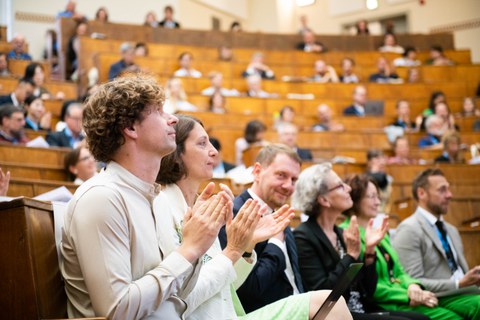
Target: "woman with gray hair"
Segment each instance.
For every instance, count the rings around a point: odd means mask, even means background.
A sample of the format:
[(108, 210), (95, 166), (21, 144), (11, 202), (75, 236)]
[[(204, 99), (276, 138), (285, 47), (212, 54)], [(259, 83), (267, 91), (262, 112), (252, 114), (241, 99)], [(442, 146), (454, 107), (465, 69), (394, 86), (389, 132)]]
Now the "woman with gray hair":
[(351, 263), (363, 262), (364, 265), (357, 278), (347, 290), (344, 295), (354, 319), (409, 319), (404, 317), (390, 316), (389, 312), (379, 312), (371, 299), (375, 291), (377, 283), (377, 274), (375, 270), (375, 247), (382, 239), (385, 231), (382, 227), (374, 230), (371, 226), (365, 232), (367, 246), (364, 254), (360, 256), (360, 238), (359, 229), (356, 217), (352, 217), (349, 228), (343, 230), (335, 225), (342, 212), (352, 207), (353, 203), (350, 194), (351, 189), (349, 185), (345, 184), (333, 170), (331, 163), (324, 163), (309, 167), (301, 173), (295, 187), (292, 200), (293, 207), (309, 216), (308, 220), (300, 225), (294, 232), (297, 247), (300, 271), (306, 290), (332, 289), (339, 280), (341, 276)]

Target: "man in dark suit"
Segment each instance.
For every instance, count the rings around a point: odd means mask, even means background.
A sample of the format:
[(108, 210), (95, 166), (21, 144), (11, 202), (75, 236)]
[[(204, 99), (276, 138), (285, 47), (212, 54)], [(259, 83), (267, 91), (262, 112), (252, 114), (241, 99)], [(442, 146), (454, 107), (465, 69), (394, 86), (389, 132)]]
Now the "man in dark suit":
[(214, 137), (210, 137), (209, 139), (211, 144), (213, 145), (218, 152), (218, 154), (214, 159), (213, 178), (224, 178), (227, 172), (235, 168), (235, 165), (225, 161), (223, 159), (221, 151), (222, 147), (220, 141)]
[(353, 104), (343, 110), (343, 114), (347, 116), (357, 116), (361, 117), (365, 116), (365, 105), (367, 101), (367, 91), (365, 87), (361, 85), (359, 85), (355, 87), (353, 94)]
[(17, 107), (22, 107), (24, 102), (27, 97), (33, 93), (34, 88), (34, 84), (32, 80), (21, 78), (18, 83), (16, 88), (10, 95), (0, 96), (0, 106), (6, 104), (11, 104)]
[(295, 124), (291, 123), (285, 123), (280, 124), (277, 130), (278, 136), (278, 142), (286, 145), (296, 151), (301, 160), (312, 161), (313, 157), (311, 151), (308, 149), (299, 148), (297, 145), (297, 138), (298, 130)]
[(164, 19), (158, 23), (159, 26), (163, 28), (172, 29), (176, 29), (180, 28), (180, 24), (176, 21), (173, 18), (173, 7), (169, 6), (166, 6), (164, 10)]
[[(237, 292), (244, 308), (247, 313), (293, 294), (303, 293), (304, 289), (299, 271), (297, 251), (292, 231), (288, 228), (268, 240), (257, 244), (255, 250), (257, 257), (257, 263), (245, 281)], [(301, 171), (301, 161), (296, 152), (283, 144), (272, 144), (265, 147), (259, 152), (253, 169), (254, 181), (252, 187), (245, 191), (234, 200), (234, 214), (236, 214), (243, 204), (250, 198), (257, 199), (261, 203), (265, 203), (272, 212), (285, 204), (293, 192), (295, 183)], [(222, 246), (226, 247), (226, 235), (223, 228), (219, 236)], [(247, 256), (252, 253), (246, 253)]]
[(47, 143), (52, 147), (59, 147), (76, 148), (80, 142), (85, 138), (82, 132), (82, 123), (83, 107), (81, 103), (72, 103), (67, 107), (65, 115), (65, 120), (66, 126), (64, 130), (58, 132), (48, 133), (46, 137)]
[(300, 50), (307, 52), (317, 52), (315, 53), (325, 52), (326, 50), (323, 44), (319, 42), (315, 41), (315, 36), (313, 32), (308, 30), (308, 31), (303, 32), (303, 42), (297, 45), (297, 49)]

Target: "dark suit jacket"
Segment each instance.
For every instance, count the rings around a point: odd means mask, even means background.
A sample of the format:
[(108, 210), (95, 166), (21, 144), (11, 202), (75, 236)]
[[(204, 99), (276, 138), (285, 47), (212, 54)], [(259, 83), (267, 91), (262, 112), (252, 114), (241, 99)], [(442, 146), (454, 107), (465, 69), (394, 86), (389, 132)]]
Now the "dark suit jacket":
[(350, 105), (352, 106), (349, 106), (343, 110), (343, 114), (345, 115), (352, 116), (363, 116), (365, 115), (360, 114), (354, 106), (355, 105)]
[[(314, 218), (310, 218), (295, 229), (294, 233), (298, 252), (300, 270), (306, 291), (325, 289), (332, 289), (339, 280), (341, 276), (351, 263), (360, 262), (356, 260), (348, 254), (341, 258), (323, 231)], [(359, 291), (362, 297), (362, 301), (368, 311), (371, 300), (375, 291), (378, 277), (375, 268), (375, 262), (369, 266), (364, 266), (360, 272), (356, 280), (349, 289), (346, 290), (344, 296), (347, 302), (352, 289)], [(343, 238), (343, 231), (335, 225), (334, 230), (343, 247), (346, 248)]]
[(309, 161), (313, 160), (313, 156), (310, 150), (308, 149), (297, 148), (297, 153), (299, 157), (303, 160), (305, 160)]
[[(293, 294), (293, 289), (285, 274), (286, 264), (285, 257), (281, 249), (274, 244), (265, 241), (255, 245), (255, 251), (257, 255), (257, 263), (243, 284), (237, 291), (239, 297), (246, 312), (248, 313), (271, 303), (287, 297)], [(295, 282), (299, 291), (303, 293), (303, 285), (299, 271), (298, 262), (295, 243), (292, 231), (287, 227), (285, 230), (285, 239), (290, 260), (295, 277)], [(245, 191), (234, 200), (234, 214), (236, 214), (244, 203), (251, 198), (249, 192)], [(219, 235), (220, 241), (223, 248), (226, 246), (226, 234), (224, 228)]]
[(0, 105), (7, 104), (13, 104), (13, 101), (11, 97), (11, 94), (7, 94), (9, 95), (0, 96)]
[(73, 147), (70, 143), (70, 138), (66, 135), (65, 130), (61, 130), (63, 131), (49, 133), (47, 134), (46, 139), (47, 143), (52, 147), (64, 147), (73, 148)]
[(224, 169), (225, 169), (225, 173), (226, 173), (236, 167), (235, 165), (228, 162), (223, 161)]
[[(166, 20), (161, 20), (163, 21), (158, 22), (158, 24), (160, 27), (164, 27), (166, 23)], [(175, 26), (174, 28), (180, 28), (180, 24), (176, 21), (173, 21), (173, 22)]]

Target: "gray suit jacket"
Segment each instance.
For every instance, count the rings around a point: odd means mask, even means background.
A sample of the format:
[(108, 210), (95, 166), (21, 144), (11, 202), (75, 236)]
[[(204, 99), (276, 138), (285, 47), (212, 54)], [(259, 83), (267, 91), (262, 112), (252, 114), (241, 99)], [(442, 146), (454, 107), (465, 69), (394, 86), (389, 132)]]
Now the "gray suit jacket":
[[(439, 292), (456, 288), (455, 280), (450, 280), (451, 275), (451, 271), (448, 265), (447, 258), (440, 239), (439, 238), (436, 229), (431, 226), (421, 213), (417, 210), (415, 213), (401, 223), (398, 227), (392, 242), (393, 246), (398, 253), (402, 265), (407, 273), (414, 278), (418, 279), (429, 291)], [(450, 224), (445, 222), (446, 229), (457, 256), (457, 262), (460, 268), (466, 273), (468, 270), (468, 266), (464, 256), (462, 242), (459, 234), (456, 228)]]

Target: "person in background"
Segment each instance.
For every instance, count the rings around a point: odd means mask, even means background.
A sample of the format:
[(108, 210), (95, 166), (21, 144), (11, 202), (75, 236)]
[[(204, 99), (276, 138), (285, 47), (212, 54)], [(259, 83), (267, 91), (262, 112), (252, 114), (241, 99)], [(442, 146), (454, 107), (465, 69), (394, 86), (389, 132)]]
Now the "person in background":
[(259, 52), (255, 52), (252, 56), (251, 60), (246, 69), (242, 74), (242, 76), (246, 78), (247, 77), (254, 75), (258, 75), (263, 79), (267, 79), (271, 80), (275, 79), (275, 75), (273, 71), (264, 63), (264, 57), (263, 53)]
[(382, 46), (379, 49), (380, 52), (386, 52), (402, 54), (404, 53), (404, 48), (397, 44), (396, 36), (392, 33), (388, 33), (386, 34), (385, 34)]
[(458, 126), (455, 123), (455, 119), (448, 106), (445, 102), (440, 102), (435, 105), (434, 110), (434, 115), (440, 116), (444, 121), (447, 130), (458, 130)]
[(7, 58), (5, 53), (1, 52), (0, 53), (0, 76), (4, 77), (5, 76), (9, 76), (10, 74), (8, 67), (8, 63)]
[(30, 129), (36, 131), (51, 131), (52, 112), (46, 112), (45, 107), (42, 99), (38, 96), (32, 95), (26, 98), (24, 107), (26, 111), (25, 124), (25, 129)]
[(407, 74), (407, 83), (416, 83), (420, 82), (421, 78), (420, 71), (418, 68), (409, 68)]
[(51, 132), (47, 133), (46, 140), (48, 144), (52, 147), (58, 147), (75, 148), (80, 145), (85, 136), (84, 137), (82, 126), (83, 112), (84, 108), (81, 103), (72, 103), (67, 107), (65, 115), (65, 119), (66, 127), (62, 131), (56, 132)]
[(311, 31), (306, 31), (302, 33), (303, 38), (303, 42), (302, 42), (297, 45), (297, 49), (306, 52), (307, 52), (319, 53), (327, 51), (323, 44), (315, 40), (315, 34)]
[(274, 98), (278, 96), (278, 95), (274, 93), (270, 93), (263, 90), (262, 89), (262, 80), (261, 76), (257, 74), (252, 74), (254, 75), (249, 76), (246, 78), (247, 86), (247, 96), (251, 97), (260, 98)]
[(394, 59), (393, 64), (396, 67), (417, 67), (421, 65), (421, 61), (417, 59), (417, 51), (414, 47), (410, 46), (409, 46), (405, 48), (405, 51), (401, 57)]
[(210, 87), (203, 89), (201, 93), (203, 95), (207, 95), (209, 96), (217, 92), (220, 92), (223, 96), (227, 97), (232, 96), (238, 96), (241, 94), (235, 89), (228, 89), (223, 87), (223, 74), (219, 72), (215, 71), (211, 71), (208, 75), (208, 77), (210, 81)]
[(332, 110), (328, 105), (324, 104), (320, 104), (317, 108), (317, 116), (318, 122), (312, 126), (312, 131), (330, 131), (337, 132), (344, 131), (344, 126), (340, 123), (334, 122), (332, 118)]
[(243, 30), (241, 25), (240, 22), (236, 21), (233, 21), (230, 26), (230, 31), (233, 32), (242, 32)]
[(108, 11), (106, 7), (100, 7), (96, 12), (95, 17), (95, 21), (103, 23), (108, 23), (109, 21), (109, 16)]
[(301, 15), (299, 18), (300, 24), (300, 28), (298, 32), (298, 33), (302, 35), (306, 32), (312, 32), (311, 28), (308, 25), (308, 19), (307, 15)]
[(442, 147), (441, 141), (442, 137), (446, 130), (446, 125), (442, 117), (435, 115), (431, 115), (426, 119), (425, 124), (427, 136), (421, 138), (418, 143), (418, 147), (423, 148), (437, 149), (441, 149)]
[(7, 60), (27, 60), (31, 61), (32, 59), (31, 55), (26, 52), (25, 51), (25, 46), (26, 42), (24, 36), (20, 34), (16, 34), (13, 38), (11, 42), (12, 48), (7, 54)]
[(173, 114), (180, 111), (197, 111), (198, 109), (197, 107), (189, 102), (187, 95), (183, 86), (183, 81), (179, 78), (170, 78), (167, 82), (165, 90), (166, 99), (163, 107), (166, 112)]
[(440, 45), (435, 45), (430, 48), (430, 58), (424, 63), (428, 65), (443, 66), (447, 66), (454, 65), (454, 62), (447, 58), (444, 54), (443, 49)]
[(227, 112), (226, 105), (226, 99), (224, 95), (222, 95), (219, 91), (215, 91), (209, 98), (209, 111), (214, 113), (218, 113), (222, 114)]
[(414, 164), (418, 161), (410, 157), (410, 150), (408, 138), (405, 136), (399, 136), (394, 140), (393, 147), (394, 155), (388, 158), (387, 163), (389, 165), (393, 164), (402, 165), (407, 165)]
[(356, 27), (357, 35), (369, 35), (368, 23), (367, 21), (362, 19), (363, 20), (359, 20), (356, 24)]
[(287, 106), (282, 107), (280, 111), (277, 119), (275, 119), (274, 128), (274, 129), (278, 129), (279, 127), (280, 126), (286, 123), (294, 123), (295, 113), (295, 109), (294, 111), (293, 107), (287, 105)]
[(343, 110), (343, 115), (348, 116), (358, 116), (360, 117), (365, 116), (365, 105), (367, 101), (367, 91), (366, 87), (362, 85), (359, 85), (355, 87), (353, 94), (353, 103), (351, 106), (347, 107)]
[(176, 29), (180, 28), (180, 24), (176, 21), (173, 18), (174, 11), (172, 6), (169, 5), (164, 7), (164, 19), (158, 23), (158, 26), (163, 28), (170, 29)]
[(248, 122), (244, 130), (244, 137), (238, 138), (235, 142), (235, 162), (237, 166), (242, 165), (243, 163), (243, 151), (250, 147), (255, 146), (265, 146), (267, 143), (267, 141), (263, 139), (267, 128), (261, 121), (257, 120), (253, 120)]
[(95, 160), (87, 147), (81, 146), (72, 150), (65, 155), (64, 162), (64, 168), (67, 173), (69, 179), (74, 182), (75, 185), (80, 185), (97, 174), (97, 169)]
[(313, 155), (309, 149), (301, 148), (298, 147), (297, 144), (298, 129), (296, 125), (292, 123), (285, 122), (277, 127), (278, 142), (286, 145), (296, 152), (299, 157), (302, 161), (313, 161)]
[(435, 162), (448, 163), (466, 163), (462, 151), (462, 146), (460, 134), (456, 131), (448, 131), (442, 136), (443, 151), (441, 155), (435, 158)]
[(6, 171), (8, 172), (4, 173), (1, 167), (0, 169), (0, 196), (7, 196), (9, 185), (10, 179), (10, 175), (11, 177), (10, 171)]
[(16, 145), (22, 145), (28, 143), (28, 138), (25, 136), (24, 129), (25, 122), (23, 110), (11, 104), (5, 104), (0, 109), (0, 142), (3, 142)]
[(336, 83), (340, 80), (339, 79), (335, 70), (332, 66), (326, 64), (325, 61), (321, 60), (317, 60), (314, 64), (314, 72), (315, 72), (311, 79), (312, 82), (326, 83), (330, 82), (332, 83)]
[(213, 172), (213, 178), (225, 178), (230, 170), (234, 169), (236, 167), (234, 164), (224, 161), (223, 159), (221, 149), (222, 151), (222, 146), (219, 140), (213, 137), (210, 137), (209, 140), (212, 145), (217, 151), (218, 153), (216, 157), (214, 157)]
[(138, 42), (135, 44), (134, 55), (137, 57), (147, 57), (148, 55), (148, 47), (146, 43), (142, 42)]
[(392, 69), (389, 63), (386, 58), (382, 57), (379, 57), (377, 61), (377, 73), (371, 74), (369, 78), (369, 82), (383, 83), (396, 82), (400, 80), (398, 76)]
[(64, 18), (71, 18), (77, 22), (77, 23), (81, 21), (86, 21), (86, 16), (80, 12), (76, 11), (76, 4), (77, 4), (75, 0), (68, 0), (66, 4), (65, 10), (58, 13), (57, 15), (57, 19)]
[(399, 127), (403, 128), (406, 132), (417, 131), (416, 129), (417, 125), (416, 123), (410, 120), (410, 105), (408, 101), (404, 100), (398, 100), (396, 104), (396, 110), (397, 116), (396, 121), (391, 124), (393, 126)]
[(386, 172), (387, 159), (382, 151), (378, 149), (371, 149), (367, 151), (366, 159), (367, 157), (366, 174), (373, 179), (376, 183), (380, 190), (380, 212), (389, 212), (390, 206), (390, 198), (392, 191), (393, 178), (389, 175)]
[(139, 67), (135, 63), (135, 49), (133, 44), (129, 42), (123, 42), (120, 47), (121, 59), (117, 62), (111, 65), (109, 71), (108, 76), (109, 80), (113, 79), (125, 72), (135, 72), (139, 71)]
[(77, 23), (75, 30), (75, 34), (69, 39), (67, 46), (67, 58), (70, 65), (70, 69), (68, 70), (70, 78), (75, 79), (78, 77), (77, 71), (78, 67), (78, 60), (80, 49), (80, 37), (84, 36), (88, 34), (88, 23), (85, 21), (81, 21)]
[(156, 15), (154, 11), (148, 11), (145, 17), (144, 24), (145, 26), (149, 26), (154, 28), (158, 27), (158, 23)]
[(18, 82), (16, 87), (12, 93), (4, 96), (0, 96), (0, 107), (4, 104), (11, 104), (22, 109), (25, 99), (32, 94), (35, 86), (32, 80), (23, 78), (21, 78)]
[(351, 58), (347, 57), (342, 59), (342, 73), (339, 78), (340, 82), (345, 83), (358, 83), (359, 81), (359, 77), (354, 73), (353, 69), (355, 66), (355, 61)]
[(233, 51), (231, 47), (232, 46), (224, 45), (220, 45), (222, 46), (218, 47), (218, 60), (228, 62), (233, 60)]
[(182, 53), (181, 53), (178, 59), (179, 65), (180, 65), (180, 69), (176, 70), (174, 73), (174, 77), (189, 77), (198, 78), (202, 77), (202, 73), (192, 67), (193, 59), (193, 55), (189, 52), (184, 52)]
[[(44, 87), (45, 81), (45, 74), (44, 67), (39, 63), (33, 62), (26, 66), (24, 77), (26, 79), (31, 79), (35, 86), (33, 91), (33, 95), (40, 96), (44, 100), (48, 100), (53, 98), (53, 95)], [(62, 91), (58, 91), (54, 98), (60, 100), (64, 100), (65, 95)]]
[(455, 115), (458, 117), (480, 117), (480, 109), (478, 108), (477, 107), (476, 102), (474, 97), (465, 97), (463, 101), (462, 109), (463, 110)]

